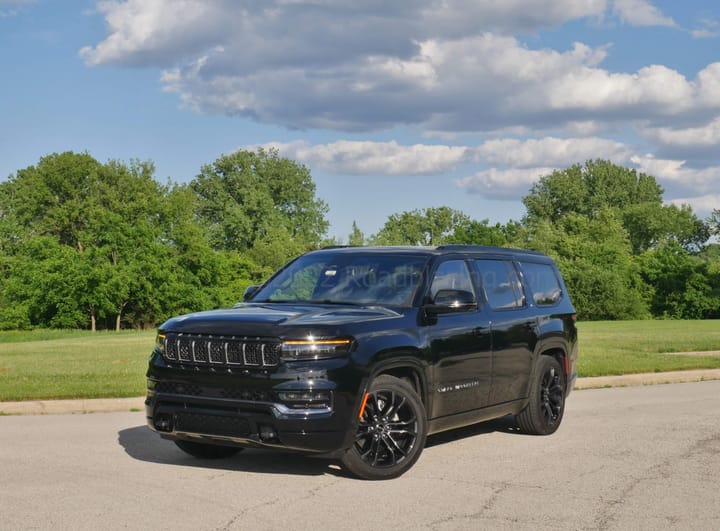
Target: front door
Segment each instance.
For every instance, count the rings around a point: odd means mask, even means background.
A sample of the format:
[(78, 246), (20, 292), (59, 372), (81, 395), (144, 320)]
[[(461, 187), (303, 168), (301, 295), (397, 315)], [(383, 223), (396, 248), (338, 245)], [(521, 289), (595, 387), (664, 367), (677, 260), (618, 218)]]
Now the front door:
[[(439, 314), (427, 330), (433, 365), (435, 388), (431, 390), (433, 394), (431, 418), (436, 418), (481, 408), (488, 404), (491, 385), (492, 369), (492, 349), (490, 323), (476, 308), (468, 311)], [(440, 264), (433, 278), (430, 295), (431, 302), (441, 290), (457, 290), (475, 293), (466, 262), (462, 260), (450, 260)]]

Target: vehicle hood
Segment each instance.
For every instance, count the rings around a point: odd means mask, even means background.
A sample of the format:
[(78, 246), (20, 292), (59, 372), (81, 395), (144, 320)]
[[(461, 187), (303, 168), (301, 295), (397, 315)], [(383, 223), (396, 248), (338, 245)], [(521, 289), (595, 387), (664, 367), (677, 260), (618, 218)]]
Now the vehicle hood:
[(402, 317), (401, 313), (385, 307), (371, 306), (345, 306), (305, 304), (271, 303), (241, 303), (230, 309), (225, 309), (199, 312), (172, 318), (159, 327), (164, 331), (205, 334), (281, 337), (297, 333), (301, 330), (313, 334), (313, 330), (327, 331), (348, 325)]

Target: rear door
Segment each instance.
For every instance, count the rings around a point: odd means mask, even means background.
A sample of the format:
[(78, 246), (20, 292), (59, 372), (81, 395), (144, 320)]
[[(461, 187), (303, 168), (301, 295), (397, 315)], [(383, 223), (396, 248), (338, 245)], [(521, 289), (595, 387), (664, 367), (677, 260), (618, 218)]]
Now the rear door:
[(529, 380), (533, 362), (533, 355), (537, 341), (537, 325), (535, 316), (531, 314), (514, 263), (506, 259), (479, 259), (472, 262), (473, 274), (480, 284), (480, 288), (484, 301), (484, 312), (491, 324), (492, 344), (492, 377), (491, 390), (488, 402), (492, 405), (525, 398), (528, 392)]

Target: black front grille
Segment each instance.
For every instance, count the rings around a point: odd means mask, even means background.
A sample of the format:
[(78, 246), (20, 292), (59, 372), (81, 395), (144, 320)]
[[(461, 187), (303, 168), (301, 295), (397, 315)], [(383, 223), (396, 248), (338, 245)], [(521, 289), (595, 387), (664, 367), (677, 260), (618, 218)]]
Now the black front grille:
[(232, 368), (261, 368), (265, 369), (277, 367), (280, 362), (281, 346), (278, 341), (220, 336), (210, 336), (179, 334), (168, 333), (164, 340), (164, 357), (167, 361), (185, 364), (213, 366)]
[(153, 389), (158, 393), (200, 396), (204, 394), (202, 389), (199, 385), (175, 382), (171, 382), (157, 382)]
[(249, 421), (243, 418), (228, 416), (199, 414), (197, 413), (186, 413), (184, 412), (175, 414), (175, 431), (212, 435), (233, 436), (243, 437), (249, 435), (251, 431)]
[(236, 387), (226, 387), (219, 390), (220, 396), (221, 398), (242, 400), (246, 401), (263, 402), (277, 402), (278, 400), (277, 394), (273, 391), (269, 390), (264, 390)]
[[(149, 389), (158, 393), (166, 395), (176, 395), (201, 397), (210, 399), (215, 398), (237, 400), (241, 400), (249, 402), (262, 402), (271, 403), (278, 402), (278, 396), (275, 391), (268, 389), (262, 389), (255, 387), (225, 386), (221, 387), (211, 386), (202, 386), (190, 383), (171, 381), (158, 381), (153, 383)], [(176, 397), (165, 397), (174, 401), (183, 399)]]

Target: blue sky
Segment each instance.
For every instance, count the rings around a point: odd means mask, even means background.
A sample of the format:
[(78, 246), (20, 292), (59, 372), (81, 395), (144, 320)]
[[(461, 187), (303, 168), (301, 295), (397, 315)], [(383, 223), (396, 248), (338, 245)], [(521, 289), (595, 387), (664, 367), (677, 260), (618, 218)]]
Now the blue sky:
[(720, 207), (720, 7), (715, 0), (507, 0), (503, 2), (475, 0), (265, 0), (161, 0), (97, 1), (0, 0), (0, 181), (52, 152), (86, 151), (99, 160), (153, 160), (158, 181), (187, 182), (216, 157), (238, 149), (270, 146), (310, 167), (320, 196), (330, 205), (330, 236), (346, 239), (354, 220), (367, 235), (376, 232), (391, 213), (443, 205), (461, 210), (476, 219), (503, 222), (523, 216), (522, 198), (541, 175), (593, 158), (603, 158), (653, 175), (664, 188), (667, 202), (688, 203), (701, 218)]

